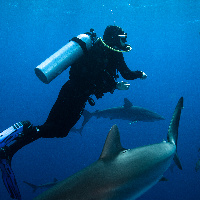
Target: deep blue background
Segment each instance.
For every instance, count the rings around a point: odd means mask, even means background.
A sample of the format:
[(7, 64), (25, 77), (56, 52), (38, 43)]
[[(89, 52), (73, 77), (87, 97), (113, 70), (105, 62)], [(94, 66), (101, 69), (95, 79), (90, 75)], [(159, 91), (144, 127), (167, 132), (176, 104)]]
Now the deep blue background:
[[(53, 181), (53, 177), (60, 180), (74, 173), (98, 159), (108, 132), (111, 126), (116, 123), (120, 131), (122, 144), (126, 148), (132, 148), (161, 141), (166, 138), (168, 126), (177, 101), (180, 97), (184, 96), (184, 108), (182, 113), (179, 131), (178, 152), (183, 168), (183, 172), (174, 167), (174, 172), (167, 171), (165, 175), (169, 181), (159, 183), (138, 199), (158, 200), (163, 199), (168, 200), (179, 199), (183, 200), (199, 199), (200, 193), (200, 172), (194, 172), (195, 164), (200, 156), (198, 152), (200, 135), (199, 115), (200, 85), (200, 0), (117, 0), (113, 1), (103, 0), (96, 1), (88, 0), (58, 0), (54, 1), (42, 0), (38, 1), (34, 0), (19, 1), (15, 0), (0, 1), (1, 10), (0, 15), (0, 95), (0, 130), (2, 131), (16, 122), (23, 120), (29, 120), (35, 125), (44, 123), (61, 87), (68, 79), (68, 69), (48, 85), (42, 83), (34, 74), (34, 68), (68, 42), (71, 38), (94, 28), (98, 36), (102, 36), (106, 26), (115, 24), (122, 27), (128, 34), (128, 43), (132, 44), (133, 51), (124, 54), (127, 65), (133, 70), (142, 70), (149, 76), (145, 81), (140, 80), (130, 81), (132, 87), (127, 91), (115, 91), (113, 95), (107, 94), (92, 107), (87, 104), (86, 108), (91, 111), (122, 105), (125, 96), (135, 105), (144, 107), (155, 111), (164, 116), (167, 120), (150, 123), (141, 122), (130, 125), (126, 121), (92, 118), (84, 128), (81, 136), (72, 132), (64, 139), (40, 139), (25, 147), (15, 154), (12, 164), (23, 199), (28, 200), (39, 194), (41, 190), (35, 193), (28, 186), (23, 183), (23, 179), (36, 184), (41, 184)], [(0, 199), (6, 200), (10, 198), (0, 178)], [(81, 119), (75, 127), (80, 127)]]

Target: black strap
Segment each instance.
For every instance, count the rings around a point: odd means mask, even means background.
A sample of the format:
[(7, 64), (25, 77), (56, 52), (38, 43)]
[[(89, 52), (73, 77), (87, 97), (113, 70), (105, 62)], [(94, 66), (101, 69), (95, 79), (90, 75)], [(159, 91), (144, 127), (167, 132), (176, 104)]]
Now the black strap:
[(73, 41), (79, 44), (83, 51), (86, 56), (88, 53), (87, 46), (86, 48), (86, 43), (84, 42), (80, 39), (76, 37), (74, 37), (69, 41)]

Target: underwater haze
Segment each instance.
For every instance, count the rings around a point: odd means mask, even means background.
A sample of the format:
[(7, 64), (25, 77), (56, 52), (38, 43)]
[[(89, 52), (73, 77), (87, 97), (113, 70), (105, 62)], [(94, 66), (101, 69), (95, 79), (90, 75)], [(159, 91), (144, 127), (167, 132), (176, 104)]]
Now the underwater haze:
[[(97, 160), (100, 155), (107, 135), (112, 125), (117, 124), (120, 134), (123, 147), (132, 148), (160, 142), (167, 137), (168, 127), (175, 107), (180, 97), (184, 96), (184, 106), (179, 127), (178, 154), (182, 164), (183, 170), (179, 170), (176, 166), (168, 170), (164, 175), (168, 181), (160, 182), (137, 200), (183, 200), (200, 199), (200, 171), (195, 172), (195, 166), (200, 156), (198, 150), (200, 146), (200, 122), (199, 118), (200, 108), (200, 0), (100, 0), (96, 1), (90, 0), (58, 0), (54, 1), (48, 0), (1, 0), (0, 5), (1, 9), (0, 16), (0, 95), (0, 131), (4, 130), (15, 123), (24, 120), (28, 120), (34, 125), (40, 125), (44, 123), (56, 99), (61, 87), (69, 78), (69, 68), (49, 84), (42, 83), (35, 75), (34, 68), (67, 43), (73, 37), (88, 31), (93, 27), (98, 37), (102, 37), (107, 24), (121, 26), (128, 35), (127, 41), (132, 47), (132, 51), (124, 54), (125, 60), (130, 70), (143, 70), (148, 76), (146, 80), (140, 80), (128, 81), (131, 85), (128, 91), (116, 91), (112, 94), (108, 93), (92, 107), (87, 103), (85, 108), (91, 112), (100, 109), (104, 109), (123, 105), (124, 98), (128, 98), (134, 105), (143, 107), (152, 110), (165, 117), (165, 120), (153, 122), (140, 122), (131, 124), (127, 121), (92, 117), (84, 127), (81, 135), (71, 131), (68, 136), (64, 138), (40, 139), (24, 147), (15, 154), (12, 161), (12, 168), (15, 174), (23, 200), (30, 200), (45, 190), (37, 190), (34, 194), (30, 187), (22, 181), (26, 181), (38, 185), (53, 182), (54, 178), (61, 180), (73, 174)], [(0, 200), (7, 200), (11, 199), (0, 177)], [(83, 116), (74, 127), (80, 128)], [(120, 75), (119, 81), (123, 80)]]

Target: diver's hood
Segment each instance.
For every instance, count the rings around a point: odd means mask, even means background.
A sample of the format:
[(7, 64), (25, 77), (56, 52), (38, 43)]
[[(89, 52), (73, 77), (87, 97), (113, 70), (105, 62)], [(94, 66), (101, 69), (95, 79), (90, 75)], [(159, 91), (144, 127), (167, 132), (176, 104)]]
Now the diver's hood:
[(122, 28), (117, 26), (110, 25), (108, 26), (107, 26), (104, 32), (103, 39), (105, 44), (110, 47), (111, 50), (112, 48), (119, 51), (124, 51), (126, 52), (131, 50), (131, 46), (127, 44), (125, 44), (126, 38), (125, 40), (122, 44), (123, 38), (122, 40), (121, 36), (125, 36), (125, 38), (127, 37), (125, 33)]

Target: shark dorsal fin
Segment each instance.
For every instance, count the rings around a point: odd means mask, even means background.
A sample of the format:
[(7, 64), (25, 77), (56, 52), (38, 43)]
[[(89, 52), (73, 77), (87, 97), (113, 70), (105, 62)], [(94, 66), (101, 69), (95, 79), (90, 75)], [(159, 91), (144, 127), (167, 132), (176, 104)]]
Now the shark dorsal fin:
[(119, 131), (117, 125), (113, 125), (110, 131), (109, 132), (104, 145), (103, 150), (99, 159), (111, 159), (117, 155), (120, 151), (124, 150), (124, 149), (121, 144), (120, 140), (120, 136)]
[(126, 98), (124, 98), (124, 108), (129, 108), (133, 106), (131, 102)]

